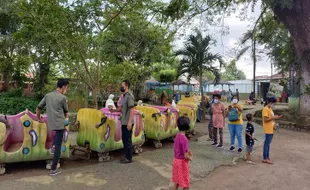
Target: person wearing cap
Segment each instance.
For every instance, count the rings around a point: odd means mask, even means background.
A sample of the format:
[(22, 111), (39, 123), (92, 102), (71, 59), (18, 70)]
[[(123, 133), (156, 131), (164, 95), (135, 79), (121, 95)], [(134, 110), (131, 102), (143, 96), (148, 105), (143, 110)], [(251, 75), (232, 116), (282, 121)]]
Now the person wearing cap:
[(275, 120), (277, 120), (281, 118), (283, 116), (276, 115), (275, 116), (273, 111), (277, 101), (275, 97), (269, 97), (266, 102), (265, 105), (265, 106), (262, 111), (263, 129), (264, 129), (265, 137), (264, 145), (263, 150), (263, 161), (261, 162), (268, 164), (273, 164), (272, 160), (271, 160), (269, 155), (270, 149), (270, 145), (272, 141), (275, 127)]

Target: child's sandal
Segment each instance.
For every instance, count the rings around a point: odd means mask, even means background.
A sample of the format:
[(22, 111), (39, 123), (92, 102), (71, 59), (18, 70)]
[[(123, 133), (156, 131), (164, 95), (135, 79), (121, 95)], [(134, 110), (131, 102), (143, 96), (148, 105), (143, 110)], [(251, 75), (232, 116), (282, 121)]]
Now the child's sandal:
[(247, 164), (255, 165), (255, 163), (251, 161), (246, 161)]

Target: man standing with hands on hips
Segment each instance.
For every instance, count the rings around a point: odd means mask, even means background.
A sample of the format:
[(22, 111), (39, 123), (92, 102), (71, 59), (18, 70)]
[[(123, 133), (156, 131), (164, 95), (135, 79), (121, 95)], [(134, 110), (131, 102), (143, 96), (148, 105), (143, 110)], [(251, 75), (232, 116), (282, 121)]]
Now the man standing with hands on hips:
[(54, 147), (51, 147), (50, 152), (54, 154), (51, 169), (50, 175), (53, 176), (60, 175), (62, 172), (61, 168), (57, 169), (57, 165), (60, 158), (61, 152), (61, 147), (66, 123), (67, 125), (69, 121), (68, 116), (68, 106), (67, 99), (65, 95), (69, 84), (68, 80), (64, 79), (59, 79), (57, 83), (57, 88), (56, 90), (45, 95), (45, 96), (41, 101), (37, 107), (36, 114), (39, 122), (44, 123), (41, 119), (41, 111), (45, 106), (48, 120), (48, 128), (56, 132), (53, 143)]
[(120, 108), (119, 106), (116, 110), (110, 109), (110, 112), (120, 112), (122, 113), (121, 117), (122, 133), (122, 139), (124, 148), (124, 152), (125, 158), (121, 159), (121, 163), (131, 163), (132, 161), (132, 153), (133, 155), (132, 146), (132, 135), (134, 123), (134, 100), (133, 95), (129, 93), (130, 82), (128, 80), (124, 80), (121, 85), (120, 90), (123, 94), (123, 99)]

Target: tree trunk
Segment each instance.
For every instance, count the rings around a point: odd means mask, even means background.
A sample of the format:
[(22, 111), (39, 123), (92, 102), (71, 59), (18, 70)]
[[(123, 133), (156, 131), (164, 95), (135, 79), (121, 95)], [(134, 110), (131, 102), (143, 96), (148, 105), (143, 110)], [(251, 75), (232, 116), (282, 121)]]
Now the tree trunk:
[(256, 78), (255, 80), (256, 76), (256, 61), (257, 63), (256, 54), (256, 41), (255, 37), (252, 39), (253, 43), (253, 51), (252, 49), (253, 53), (253, 88), (254, 98), (257, 96), (255, 96), (256, 94)]
[(283, 8), (279, 5), (274, 7), (274, 12), (279, 19), (283, 22), (289, 31), (293, 39), (297, 59), (296, 61), (299, 66), (300, 86), (301, 90), (300, 99), (300, 109), (299, 111), (301, 116), (310, 116), (310, 93), (305, 91), (306, 85), (310, 85), (310, 34), (310, 0), (294, 0), (291, 2), (293, 6), (289, 9), (287, 8)]
[(43, 63), (40, 61), (38, 61), (39, 68), (35, 81), (36, 81), (34, 85), (35, 91), (38, 98), (43, 98), (45, 94), (45, 92), (43, 92), (43, 90), (46, 84), (48, 84), (48, 77), (50, 70), (50, 65), (48, 64)]
[(203, 82), (203, 77), (202, 72), (200, 72), (199, 79), (200, 86), (201, 100), (201, 107), (203, 115), (202, 113), (202, 119), (205, 120), (204, 103), (204, 99), (203, 95), (204, 97), (203, 90), (203, 84), (202, 86)]
[(9, 71), (7, 71), (3, 73), (3, 79), (4, 81), (2, 89), (3, 92), (7, 92), (9, 90), (11, 78), (11, 72)]
[(98, 91), (96, 87), (95, 87), (92, 92), (93, 93), (93, 97), (95, 109), (98, 109)]
[[(302, 61), (300, 66), (301, 68), (301, 79), (300, 84), (302, 91), (301, 90), (300, 105), (300, 115), (303, 116), (310, 116), (310, 107), (309, 109), (310, 103), (310, 92), (305, 92), (305, 87), (306, 85), (310, 85), (310, 65), (309, 60), (305, 60), (303, 63)], [(309, 53), (308, 57), (310, 55)]]

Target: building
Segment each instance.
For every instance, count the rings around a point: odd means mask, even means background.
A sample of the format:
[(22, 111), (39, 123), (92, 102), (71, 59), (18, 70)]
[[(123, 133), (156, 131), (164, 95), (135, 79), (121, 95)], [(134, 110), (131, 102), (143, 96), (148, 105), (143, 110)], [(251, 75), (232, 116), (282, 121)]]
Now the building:
[(266, 94), (267, 94), (269, 90), (270, 84), (278, 84), (280, 83), (282, 79), (289, 79), (288, 74), (284, 74), (279, 73), (271, 76), (266, 75), (262, 76), (257, 76), (255, 79), (256, 83), (257, 95), (258, 97), (262, 97), (265, 101), (266, 99)]

